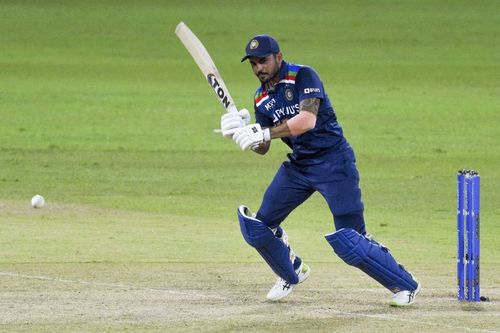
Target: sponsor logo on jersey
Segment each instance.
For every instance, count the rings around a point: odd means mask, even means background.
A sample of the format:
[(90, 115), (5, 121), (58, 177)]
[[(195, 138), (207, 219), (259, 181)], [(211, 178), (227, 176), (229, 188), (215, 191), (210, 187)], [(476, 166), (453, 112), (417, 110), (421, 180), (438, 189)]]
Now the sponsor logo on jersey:
[(316, 92), (318, 93), (322, 91), (321, 90), (320, 88), (305, 88), (304, 91), (305, 94), (313, 93), (317, 93)]
[(274, 98), (266, 104), (264, 106), (266, 109), (268, 111), (274, 107), (276, 103), (276, 101)]
[(293, 116), (299, 113), (299, 104), (293, 104), (295, 105), (286, 106), (275, 110), (273, 114), (273, 123), (275, 124), (280, 123), (281, 119), (286, 118), (288, 118), (286, 119), (292, 118), (288, 116)]

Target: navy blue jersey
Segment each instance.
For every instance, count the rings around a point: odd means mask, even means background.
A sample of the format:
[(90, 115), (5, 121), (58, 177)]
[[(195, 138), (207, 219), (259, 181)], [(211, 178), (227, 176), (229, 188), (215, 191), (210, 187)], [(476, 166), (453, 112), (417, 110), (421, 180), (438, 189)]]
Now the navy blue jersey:
[(281, 139), (294, 151), (288, 156), (291, 160), (302, 165), (309, 165), (321, 162), (321, 157), (327, 153), (344, 149), (348, 145), (345, 139), (341, 128), (337, 121), (336, 115), (319, 77), (315, 71), (310, 67), (283, 62), (279, 74), (279, 81), (273, 90), (267, 90), (262, 84), (256, 91), (254, 105), (256, 120), (262, 127), (270, 127), (278, 125), (284, 121), (293, 117), (299, 113), (299, 102), (308, 98), (320, 98), (320, 103), (315, 128), (301, 135)]

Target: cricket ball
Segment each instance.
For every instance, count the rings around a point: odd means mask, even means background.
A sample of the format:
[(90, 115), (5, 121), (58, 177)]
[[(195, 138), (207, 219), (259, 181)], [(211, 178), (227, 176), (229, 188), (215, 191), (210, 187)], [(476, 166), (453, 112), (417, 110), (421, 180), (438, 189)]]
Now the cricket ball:
[(45, 199), (41, 195), (37, 194), (36, 195), (32, 197), (31, 202), (32, 207), (35, 208), (40, 208), (44, 207), (45, 203)]

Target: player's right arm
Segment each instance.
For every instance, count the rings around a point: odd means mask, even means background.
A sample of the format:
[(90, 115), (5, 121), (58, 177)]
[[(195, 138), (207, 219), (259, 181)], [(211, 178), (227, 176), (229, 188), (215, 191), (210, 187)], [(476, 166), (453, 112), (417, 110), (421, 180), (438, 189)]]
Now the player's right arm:
[[(255, 117), (257, 123), (261, 125), (263, 129), (272, 127), (273, 125), (272, 120), (265, 115), (259, 112), (257, 107), (255, 103), (254, 105)], [(270, 149), (271, 141), (264, 141), (257, 144), (252, 145), (250, 149), (256, 153), (262, 155), (266, 154), (269, 150)]]
[(255, 146), (251, 148), (251, 150), (257, 153), (262, 155), (266, 154), (269, 150), (270, 149), (271, 141), (264, 141)]

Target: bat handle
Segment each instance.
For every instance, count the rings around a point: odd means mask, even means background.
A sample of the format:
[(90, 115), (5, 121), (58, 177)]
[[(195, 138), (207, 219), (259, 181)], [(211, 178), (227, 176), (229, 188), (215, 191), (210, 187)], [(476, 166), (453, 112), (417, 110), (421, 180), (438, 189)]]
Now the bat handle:
[(227, 112), (238, 112), (237, 108), (236, 107), (232, 102), (228, 107), (227, 110)]

